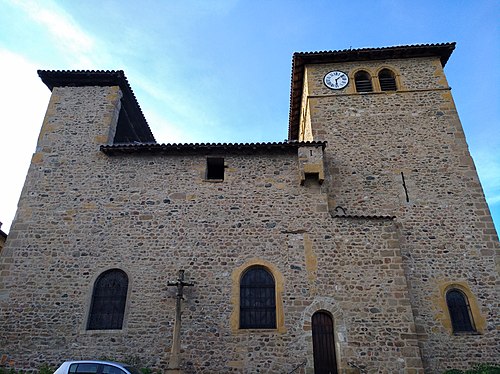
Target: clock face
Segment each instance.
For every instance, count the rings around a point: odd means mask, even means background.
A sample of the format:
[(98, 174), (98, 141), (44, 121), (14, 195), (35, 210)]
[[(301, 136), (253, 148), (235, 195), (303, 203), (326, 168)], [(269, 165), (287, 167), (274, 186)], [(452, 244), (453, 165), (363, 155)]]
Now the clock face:
[(341, 89), (347, 86), (349, 81), (349, 79), (346, 73), (339, 71), (334, 71), (327, 73), (324, 78), (324, 83), (328, 88), (336, 90)]

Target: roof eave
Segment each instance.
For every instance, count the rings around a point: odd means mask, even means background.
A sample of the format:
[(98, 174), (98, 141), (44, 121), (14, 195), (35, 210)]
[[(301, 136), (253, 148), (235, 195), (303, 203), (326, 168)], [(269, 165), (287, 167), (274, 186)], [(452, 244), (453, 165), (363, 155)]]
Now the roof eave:
[(293, 152), (300, 147), (307, 146), (322, 147), (323, 150), (327, 144), (326, 142), (271, 142), (267, 143), (196, 143), (174, 144), (125, 144), (103, 145), (99, 149), (104, 153), (110, 156), (122, 154), (168, 154), (172, 155), (179, 154), (238, 154), (243, 153), (245, 154), (258, 152), (285, 153)]

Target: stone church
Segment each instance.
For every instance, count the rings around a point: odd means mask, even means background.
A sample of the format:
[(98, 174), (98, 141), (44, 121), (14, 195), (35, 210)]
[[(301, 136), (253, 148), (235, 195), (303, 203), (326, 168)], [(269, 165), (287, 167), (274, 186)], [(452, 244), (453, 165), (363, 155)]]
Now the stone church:
[(477, 362), (499, 362), (499, 279), (495, 261), (498, 239), (443, 69), (455, 47), (454, 43), (302, 53), (293, 55), (288, 140), (284, 142), (250, 143), (157, 144), (123, 71), (39, 71), (39, 76), (52, 94), (18, 206), (17, 214), (1, 256), (0, 301), (0, 357), (15, 368), (32, 370), (45, 362), (55, 366), (66, 359), (139, 359), (142, 365), (163, 372), (212, 373), (440, 373), (451, 368), (466, 368)]

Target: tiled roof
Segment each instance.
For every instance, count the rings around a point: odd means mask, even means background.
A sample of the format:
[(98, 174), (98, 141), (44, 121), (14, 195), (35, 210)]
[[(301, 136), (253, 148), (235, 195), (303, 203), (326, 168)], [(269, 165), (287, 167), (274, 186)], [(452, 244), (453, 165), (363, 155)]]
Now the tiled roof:
[(38, 74), (41, 79), (47, 86), (51, 90), (56, 87), (109, 86), (119, 86), (123, 94), (122, 101), (122, 105), (134, 126), (134, 129), (143, 142), (156, 142), (147, 122), (136, 98), (123, 71), (121, 70), (96, 70), (38, 70)]
[(293, 55), (292, 66), (291, 89), (289, 123), (289, 140), (294, 140), (298, 139), (298, 131), (300, 115), (301, 95), (302, 95), (304, 66), (310, 64), (332, 63), (341, 62), (408, 58), (436, 56), (440, 58), (442, 66), (444, 67), (455, 47), (455, 43), (427, 44), (373, 48), (351, 49), (331, 51), (307, 52), (298, 52)]
[(325, 148), (327, 142), (269, 142), (265, 143), (195, 143), (173, 144), (144, 143), (130, 144), (124, 144), (102, 145), (99, 150), (108, 155), (129, 154), (152, 154), (209, 154), (213, 153), (236, 154), (251, 154), (259, 151), (277, 153), (292, 152), (299, 147), (308, 145)]

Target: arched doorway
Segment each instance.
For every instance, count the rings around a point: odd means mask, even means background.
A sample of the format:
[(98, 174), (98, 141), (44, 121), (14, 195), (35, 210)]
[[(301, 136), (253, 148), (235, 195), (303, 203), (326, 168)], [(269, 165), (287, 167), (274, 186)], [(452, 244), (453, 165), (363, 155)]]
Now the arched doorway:
[(314, 370), (315, 374), (337, 374), (337, 366), (335, 353), (334, 330), (333, 320), (330, 314), (324, 311), (319, 311), (313, 314), (312, 319), (313, 354), (314, 358)]

